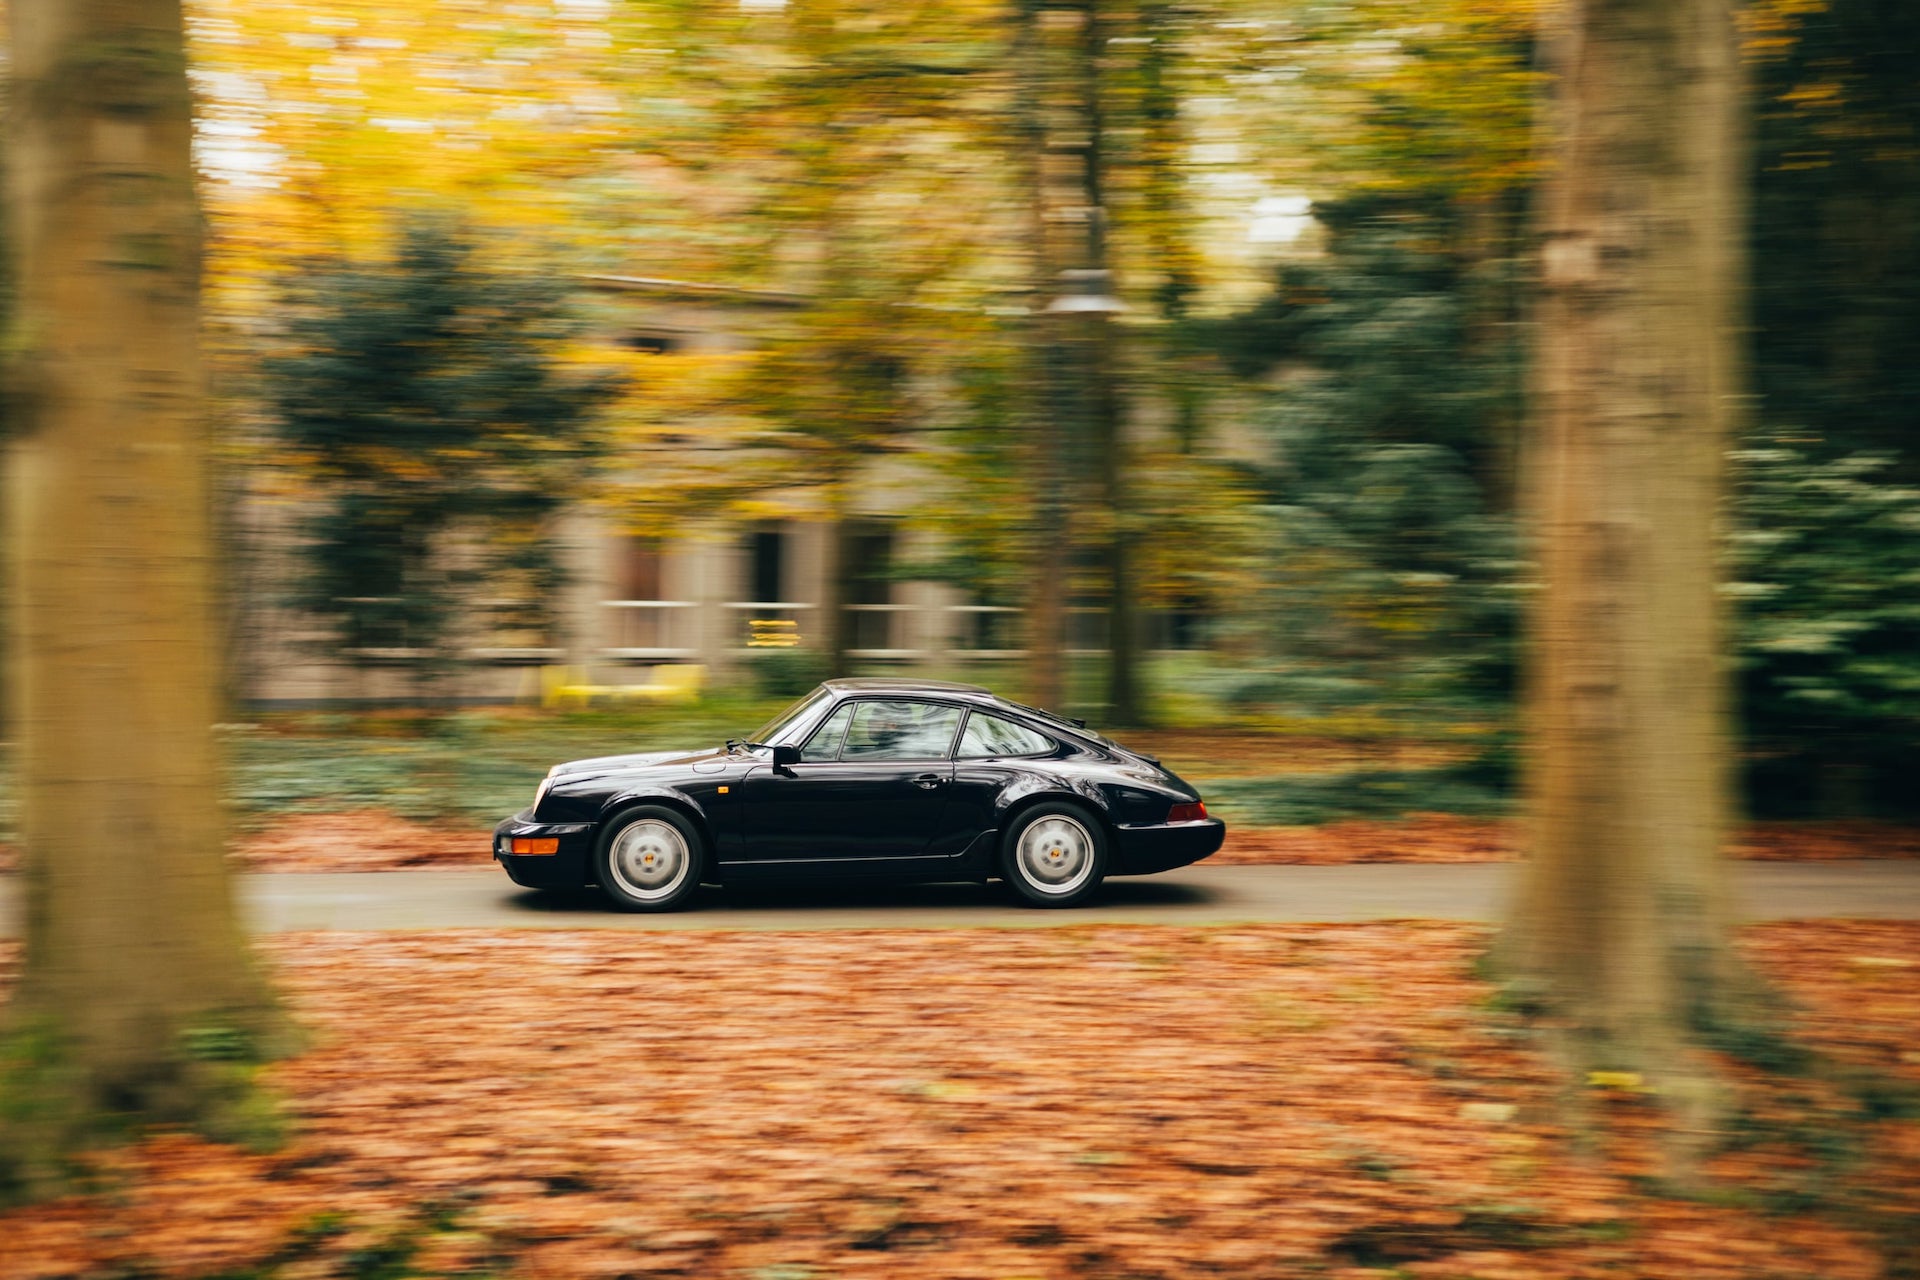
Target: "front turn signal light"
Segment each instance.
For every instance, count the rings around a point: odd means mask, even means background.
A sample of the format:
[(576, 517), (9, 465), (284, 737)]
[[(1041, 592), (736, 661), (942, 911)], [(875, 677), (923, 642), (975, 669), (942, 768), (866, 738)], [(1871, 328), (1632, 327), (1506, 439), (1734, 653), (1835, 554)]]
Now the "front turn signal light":
[(1207, 815), (1203, 801), (1189, 804), (1179, 804), (1172, 806), (1167, 821), (1173, 823), (1205, 820)]
[(511, 850), (514, 855), (523, 856), (554, 855), (558, 852), (559, 842), (558, 838), (514, 838), (511, 843)]

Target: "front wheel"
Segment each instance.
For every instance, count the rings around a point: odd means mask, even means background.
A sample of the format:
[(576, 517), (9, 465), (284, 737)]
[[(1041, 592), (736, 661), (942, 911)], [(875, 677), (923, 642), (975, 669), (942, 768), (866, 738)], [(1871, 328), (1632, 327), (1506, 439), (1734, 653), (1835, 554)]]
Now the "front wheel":
[(1001, 857), (1004, 880), (1015, 897), (1027, 906), (1066, 907), (1082, 904), (1096, 892), (1105, 876), (1108, 859), (1106, 832), (1098, 819), (1080, 806), (1063, 803), (1046, 803), (1022, 813), (1004, 838)]
[(622, 812), (608, 825), (597, 846), (594, 870), (600, 886), (620, 909), (639, 912), (663, 912), (682, 908), (697, 889), (705, 860), (704, 839), (685, 816), (666, 807), (644, 806)]

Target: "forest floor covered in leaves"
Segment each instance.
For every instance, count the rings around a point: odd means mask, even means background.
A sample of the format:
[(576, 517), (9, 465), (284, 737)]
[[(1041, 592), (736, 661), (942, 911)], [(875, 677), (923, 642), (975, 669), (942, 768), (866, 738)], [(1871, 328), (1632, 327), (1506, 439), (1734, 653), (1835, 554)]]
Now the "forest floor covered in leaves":
[(1529, 1030), (1472, 971), (1486, 934), (1472, 926), (1408, 922), (1361, 925), (668, 935), (481, 933), (289, 935), (264, 944), (311, 1047), (269, 1071), (298, 1135), (274, 1154), (251, 1154), (171, 1134), (98, 1159), (96, 1193), (0, 1215), (0, 1277), (279, 1276), (721, 1277), (751, 1279), (1288, 1276), (1806, 1278), (1864, 1280), (1920, 1263), (1920, 982), (1920, 924), (1797, 922), (1746, 929), (1743, 946), (1795, 1002), (1791, 1041), (1820, 1055), (1782, 1075), (1735, 1066), (1741, 1097), (1701, 1189), (1681, 1198), (1659, 1184), (1654, 1101), (1626, 1087), (1593, 1092), (1605, 1136), (1589, 1149), (1567, 1135), (1552, 1072)]

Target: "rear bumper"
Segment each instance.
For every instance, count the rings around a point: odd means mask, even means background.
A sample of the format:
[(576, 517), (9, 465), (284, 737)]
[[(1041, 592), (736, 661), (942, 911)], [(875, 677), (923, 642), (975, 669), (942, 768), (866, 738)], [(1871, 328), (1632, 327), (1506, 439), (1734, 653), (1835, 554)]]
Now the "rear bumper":
[[(531, 819), (527, 810), (497, 824), (492, 839), (493, 857), (501, 864), (512, 881), (524, 887), (579, 887), (592, 882), (591, 857), (596, 827), (590, 823), (542, 824)], [(559, 843), (558, 852), (552, 855), (517, 856), (511, 853), (511, 841), (516, 838), (556, 838)]]
[(1174, 869), (1203, 859), (1220, 849), (1224, 839), (1225, 825), (1220, 819), (1208, 818), (1189, 822), (1116, 827), (1114, 875), (1143, 875)]

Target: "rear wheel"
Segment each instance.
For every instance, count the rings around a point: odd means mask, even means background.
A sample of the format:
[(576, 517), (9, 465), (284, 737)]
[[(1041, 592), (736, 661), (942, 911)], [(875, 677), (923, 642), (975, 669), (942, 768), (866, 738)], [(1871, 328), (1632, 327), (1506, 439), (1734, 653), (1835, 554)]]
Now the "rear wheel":
[(639, 912), (662, 912), (682, 908), (698, 887), (706, 858), (705, 843), (698, 830), (684, 815), (663, 806), (642, 806), (622, 812), (605, 829), (597, 846), (594, 870), (600, 886), (620, 909)]
[(1011, 892), (1023, 904), (1040, 907), (1066, 907), (1082, 904), (1098, 890), (1106, 872), (1108, 859), (1106, 834), (1101, 822), (1081, 806), (1051, 801), (1020, 814), (1002, 843), (1002, 873)]

